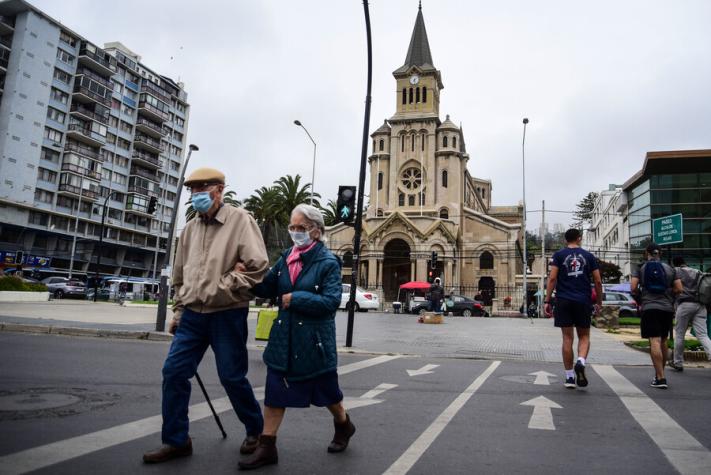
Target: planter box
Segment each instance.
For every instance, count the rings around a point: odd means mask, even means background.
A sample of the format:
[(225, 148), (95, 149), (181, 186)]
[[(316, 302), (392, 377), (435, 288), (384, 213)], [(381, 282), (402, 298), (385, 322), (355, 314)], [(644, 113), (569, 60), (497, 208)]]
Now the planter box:
[(0, 291), (0, 302), (42, 302), (49, 301), (50, 292), (42, 292), (20, 291)]

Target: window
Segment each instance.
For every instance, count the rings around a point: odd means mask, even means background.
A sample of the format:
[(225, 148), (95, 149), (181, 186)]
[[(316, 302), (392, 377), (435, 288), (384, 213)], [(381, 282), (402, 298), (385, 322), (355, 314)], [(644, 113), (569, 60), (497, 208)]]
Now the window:
[(414, 206), (415, 204), (415, 195), (409, 195), (408, 198), (408, 206)]
[(421, 150), (424, 151), (425, 149), (425, 140), (426, 136), (427, 135), (423, 134), (421, 136)]
[(405, 138), (404, 136), (400, 136), (401, 146), (401, 152), (404, 152), (405, 142)]
[(57, 207), (61, 207), (70, 209), (74, 209), (76, 201), (74, 199), (64, 196), (60, 195), (57, 199)]
[(383, 209), (381, 209), (379, 208), (376, 213), (377, 218), (378, 217), (382, 217), (384, 216)]
[(63, 31), (60, 34), (60, 41), (65, 43), (72, 47), (76, 47), (76, 40), (67, 33)]
[(30, 211), (29, 216), (29, 223), (36, 225), (47, 226), (49, 219), (49, 214), (35, 211)]
[(403, 88), (402, 91), (402, 104), (405, 105), (407, 101), (407, 93), (406, 88)]
[(130, 134), (133, 130), (133, 126), (130, 124), (124, 121), (120, 121), (119, 125), (119, 129), (122, 131)]
[(106, 138), (107, 143), (112, 144), (116, 144), (116, 139), (117, 139), (116, 135), (115, 135), (111, 133), (107, 133)]
[(419, 204), (424, 206), (426, 197), (424, 192), (422, 192), (418, 194), (419, 200)]
[(447, 170), (443, 170), (442, 173), (442, 187), (447, 188), (448, 186), (448, 172)]
[(46, 203), (52, 203), (54, 195), (53, 193), (37, 188), (35, 190), (35, 201)]
[(59, 69), (55, 68), (53, 77), (57, 80), (68, 85), (71, 81), (71, 75)]
[(55, 88), (51, 88), (51, 95), (50, 97), (51, 99), (66, 105), (68, 101), (68, 94), (65, 93)]
[(379, 151), (384, 151), (384, 141), (382, 138), (379, 142)]
[(73, 64), (75, 57), (61, 49), (58, 48), (57, 51), (57, 56), (56, 54), (57, 59), (65, 63), (69, 64)]
[(51, 107), (48, 107), (47, 112), (47, 118), (62, 124), (64, 123), (66, 116), (66, 114), (58, 110)]
[(426, 86), (423, 86), (422, 91), (422, 102), (425, 103), (427, 102), (427, 90)]
[(130, 148), (130, 142), (120, 137), (117, 140), (117, 146), (122, 149), (127, 150), (131, 149)]
[(400, 206), (404, 206), (405, 204), (405, 196), (403, 193), (399, 193), (398, 196), (398, 205)]
[(377, 189), (380, 190), (382, 189), (383, 185), (383, 172), (379, 172), (378, 174), (377, 183)]
[(443, 138), (443, 147), (448, 147), (448, 138), (449, 137), (445, 136)]
[(457, 140), (456, 137), (453, 137), (452, 140), (452, 147), (455, 148), (456, 148), (457, 144)]
[(185, 105), (181, 103), (177, 103), (176, 109), (180, 112), (184, 112), (183, 113), (186, 111), (186, 107)]
[(124, 175), (114, 172), (113, 174), (112, 181), (117, 184), (122, 185), (126, 185), (127, 181), (127, 177)]
[(411, 151), (414, 151), (415, 149), (415, 135), (413, 135), (410, 137), (411, 143)]
[(419, 103), (420, 101), (420, 87), (416, 88), (416, 102)]
[(352, 268), (353, 266), (353, 252), (351, 251), (346, 251), (343, 256), (343, 267), (346, 268)]
[(115, 155), (114, 158), (113, 163), (117, 166), (126, 168), (127, 166), (128, 168), (128, 158), (119, 155)]
[(174, 121), (176, 125), (180, 127), (184, 127), (185, 123), (185, 120), (179, 117), (175, 117), (175, 121)]
[(59, 152), (46, 148), (43, 147), (41, 151), (41, 159), (43, 159), (49, 161), (53, 163), (58, 163), (59, 161), (59, 156), (60, 156)]
[(479, 265), (480, 269), (493, 269), (494, 267), (494, 258), (491, 252), (487, 251), (484, 251), (480, 256), (480, 261)]
[(449, 217), (447, 208), (443, 208), (440, 210), (439, 217), (442, 219), (448, 219)]
[(54, 129), (45, 126), (44, 137), (47, 139), (54, 142), (61, 143), (63, 135), (62, 133)]
[(181, 142), (182, 142), (184, 137), (181, 133), (174, 131), (173, 134), (173, 138), (178, 141)]
[(401, 182), (403, 186), (409, 190), (416, 190), (421, 186), (422, 182), (422, 176), (420, 170), (416, 168), (412, 167), (403, 171), (401, 175)]

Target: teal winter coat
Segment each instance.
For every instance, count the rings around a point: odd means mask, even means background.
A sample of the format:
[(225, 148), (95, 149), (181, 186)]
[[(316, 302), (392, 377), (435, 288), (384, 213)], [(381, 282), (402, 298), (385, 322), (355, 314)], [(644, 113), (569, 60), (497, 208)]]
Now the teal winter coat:
[[(277, 299), (280, 309), (273, 323), (263, 360), (268, 367), (286, 373), (287, 381), (298, 381), (311, 379), (321, 374), (336, 370), (337, 366), (337, 358), (335, 328), (335, 313), (341, 302), (342, 289), (340, 260), (327, 249), (320, 241), (309, 251), (301, 255), (303, 267), (294, 285), (292, 285), (286, 260), (292, 249), (284, 252), (279, 260), (270, 270), (261, 283), (253, 288), (252, 292), (259, 297)], [(288, 309), (281, 308), (281, 296), (288, 293), (293, 295)]]

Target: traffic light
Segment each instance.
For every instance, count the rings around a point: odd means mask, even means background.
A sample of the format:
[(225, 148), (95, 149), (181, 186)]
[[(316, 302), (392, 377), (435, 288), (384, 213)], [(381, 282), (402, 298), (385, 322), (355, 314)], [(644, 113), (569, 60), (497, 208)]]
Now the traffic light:
[(356, 193), (356, 186), (339, 186), (339, 189), (336, 208), (337, 212), (337, 222), (350, 223), (354, 220)]
[(24, 252), (22, 251), (16, 251), (15, 258), (15, 264), (22, 264), (24, 259)]
[(429, 270), (428, 273), (428, 283), (433, 283), (434, 279), (434, 272), (433, 270)]
[(154, 214), (156, 210), (157, 206), (157, 197), (155, 196), (151, 196), (149, 202), (147, 212), (149, 214)]
[(431, 255), (430, 266), (433, 270), (437, 268), (437, 263), (438, 255), (436, 251), (432, 251)]

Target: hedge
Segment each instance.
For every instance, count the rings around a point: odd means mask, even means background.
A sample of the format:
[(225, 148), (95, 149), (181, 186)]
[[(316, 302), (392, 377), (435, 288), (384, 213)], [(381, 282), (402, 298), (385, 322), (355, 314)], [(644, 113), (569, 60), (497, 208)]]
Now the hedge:
[(0, 291), (15, 291), (38, 292), (47, 292), (48, 290), (45, 284), (39, 283), (29, 283), (25, 282), (19, 278), (11, 276), (0, 277)]

